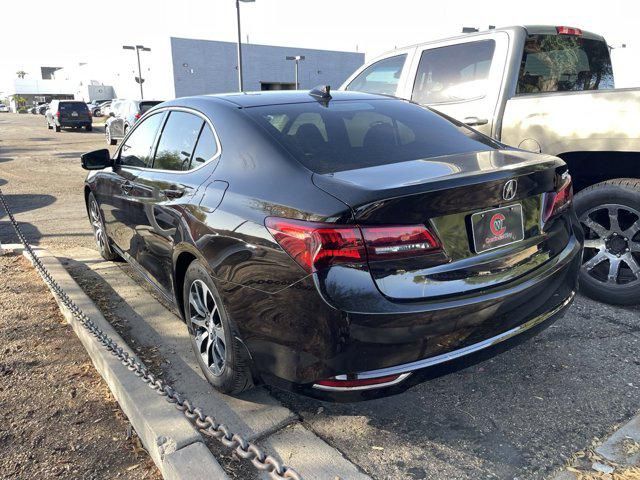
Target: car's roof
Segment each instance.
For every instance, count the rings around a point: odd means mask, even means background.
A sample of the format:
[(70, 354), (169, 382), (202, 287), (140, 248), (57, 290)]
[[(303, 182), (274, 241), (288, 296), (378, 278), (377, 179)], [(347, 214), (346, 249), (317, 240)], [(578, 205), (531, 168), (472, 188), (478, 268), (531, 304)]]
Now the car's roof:
[[(221, 99), (234, 104), (242, 108), (272, 105), (313, 102), (319, 99), (311, 95), (309, 90), (291, 90), (289, 91), (270, 91), (244, 92), (208, 95), (192, 98), (213, 99)], [(367, 93), (348, 91), (331, 91), (331, 101), (368, 100), (379, 99), (390, 99), (391, 97)]]

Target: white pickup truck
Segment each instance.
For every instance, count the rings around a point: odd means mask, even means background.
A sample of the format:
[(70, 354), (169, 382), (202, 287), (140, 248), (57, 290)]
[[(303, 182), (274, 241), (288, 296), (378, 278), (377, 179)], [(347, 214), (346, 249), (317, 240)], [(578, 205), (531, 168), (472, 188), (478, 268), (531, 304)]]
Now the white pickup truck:
[(397, 49), (372, 60), (355, 72), (340, 88), (397, 96), (428, 106), (460, 121), (510, 146), (560, 157), (569, 165), (576, 193), (575, 208), (586, 234), (584, 260), (580, 275), (581, 290), (593, 298), (610, 303), (627, 304), (640, 303), (640, 89), (614, 89), (614, 80), (609, 48), (603, 37), (576, 28), (561, 26), (518, 26), (489, 30)]

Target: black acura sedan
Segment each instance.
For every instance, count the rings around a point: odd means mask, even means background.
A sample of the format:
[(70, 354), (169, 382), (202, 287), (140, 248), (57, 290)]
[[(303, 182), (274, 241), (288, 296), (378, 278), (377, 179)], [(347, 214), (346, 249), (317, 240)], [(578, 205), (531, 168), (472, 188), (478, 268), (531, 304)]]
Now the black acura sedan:
[(235, 394), (262, 382), (321, 398), (354, 400), (394, 393), (437, 372), (486, 357), (547, 326), (567, 309), (573, 299), (582, 250), (581, 229), (573, 211), (571, 179), (562, 160), (506, 147), (453, 120), (407, 101), (357, 92), (331, 92), (327, 88), (304, 92), (268, 92), (191, 97), (165, 102), (147, 112), (128, 133), (112, 157), (106, 149), (84, 154), (81, 163), (90, 171), (85, 186), (87, 209), (100, 251), (106, 259), (124, 258), (139, 270), (181, 312), (191, 336), (193, 349), (207, 379), (222, 392)]

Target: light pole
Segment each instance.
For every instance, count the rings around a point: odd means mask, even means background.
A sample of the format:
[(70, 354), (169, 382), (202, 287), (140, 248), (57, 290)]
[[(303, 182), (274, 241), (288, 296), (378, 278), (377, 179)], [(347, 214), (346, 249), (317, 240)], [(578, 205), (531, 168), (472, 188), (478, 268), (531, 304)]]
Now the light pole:
[(286, 60), (290, 60), (295, 61), (295, 89), (298, 90), (299, 88), (299, 62), (305, 60), (305, 56), (303, 55), (299, 55), (295, 56), (286, 56)]
[(243, 90), (242, 59), (241, 40), (241, 31), (240, 8), (240, 2), (251, 3), (256, 0), (236, 0), (237, 18), (237, 32), (238, 36), (237, 47), (238, 74), (238, 81), (239, 91), (242, 92)]
[(133, 46), (127, 45), (123, 45), (122, 49), (129, 50), (135, 50), (137, 57), (137, 63), (139, 76), (136, 77), (136, 81), (140, 86), (140, 92), (141, 100), (144, 100), (143, 93), (143, 85), (144, 80), (142, 77), (141, 72), (140, 51), (145, 51), (150, 53), (151, 49), (142, 45), (137, 45)]

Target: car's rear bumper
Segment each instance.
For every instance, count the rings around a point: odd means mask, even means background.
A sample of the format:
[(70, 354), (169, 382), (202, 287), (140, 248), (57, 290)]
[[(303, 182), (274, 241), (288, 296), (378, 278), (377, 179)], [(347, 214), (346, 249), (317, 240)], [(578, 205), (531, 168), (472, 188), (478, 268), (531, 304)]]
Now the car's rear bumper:
[(63, 128), (68, 127), (78, 127), (91, 126), (92, 124), (92, 120), (88, 119), (71, 120), (66, 119), (64, 120), (57, 120), (56, 123), (59, 126)]
[[(274, 294), (269, 294), (236, 285), (222, 285), (221, 292), (231, 317), (236, 319), (258, 374), (268, 383), (314, 396), (336, 395), (340, 393), (312, 388), (317, 381), (346, 375), (353, 379), (359, 375), (373, 376), (386, 372), (407, 373), (456, 363), (462, 358), (471, 357), (481, 351), (493, 351), (498, 344), (512, 344), (516, 337), (524, 337), (523, 333), (537, 331), (541, 325), (549, 324), (566, 309), (574, 295), (582, 250), (581, 240), (572, 235), (569, 242), (559, 255), (516, 281), (470, 294), (424, 302), (392, 302), (385, 298), (378, 313), (337, 310), (328, 304), (318, 288), (317, 280), (310, 277)], [(350, 280), (352, 288), (364, 288), (368, 272), (355, 272), (362, 283)], [(403, 388), (420, 376), (413, 374), (394, 388)], [(382, 296), (374, 287), (371, 293), (372, 301), (379, 302)]]

